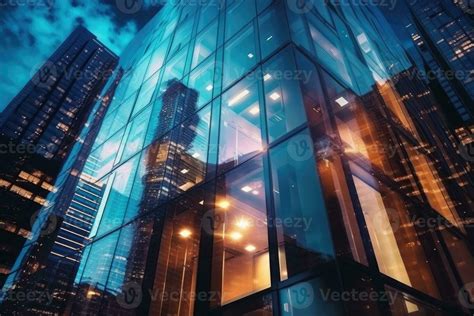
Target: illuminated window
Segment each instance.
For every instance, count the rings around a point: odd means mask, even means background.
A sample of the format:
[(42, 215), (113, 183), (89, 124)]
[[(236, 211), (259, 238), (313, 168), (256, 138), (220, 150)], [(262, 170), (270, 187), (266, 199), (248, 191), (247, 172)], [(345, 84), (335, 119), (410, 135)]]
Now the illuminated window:
[(250, 158), (262, 150), (262, 144), (260, 124), (260, 117), (261, 113), (257, 81), (246, 79), (236, 85), (223, 95), (221, 107), (220, 137), (219, 158), (219, 164), (221, 170), (237, 165)]
[(41, 185), (42, 188), (47, 190), (51, 192), (55, 191), (54, 190), (54, 186), (46, 182), (43, 182)]
[(32, 175), (23, 171), (21, 171), (19, 175), (20, 178), (28, 181), (34, 184), (38, 184), (41, 180), (39, 178)]
[(217, 205), (215, 219), (219, 219), (214, 226), (214, 239), (212, 273), (212, 289), (220, 294), (222, 305), (270, 287), (270, 278), (267, 222), (265, 192), (265, 182), (263, 178), (262, 162), (260, 158), (251, 161), (241, 167), (218, 180), (218, 194), (216, 198)]
[(440, 296), (430, 267), (417, 233), (406, 208), (405, 204), (396, 193), (383, 186), (379, 181), (361, 168), (351, 163), (351, 169), (354, 174), (353, 178), (367, 227), (380, 271), (385, 274), (405, 284), (416, 288), (438, 298)]
[(32, 198), (33, 194), (32, 192), (25, 190), (15, 185), (14, 185), (10, 188), (10, 192), (11, 191), (25, 198), (30, 199)]

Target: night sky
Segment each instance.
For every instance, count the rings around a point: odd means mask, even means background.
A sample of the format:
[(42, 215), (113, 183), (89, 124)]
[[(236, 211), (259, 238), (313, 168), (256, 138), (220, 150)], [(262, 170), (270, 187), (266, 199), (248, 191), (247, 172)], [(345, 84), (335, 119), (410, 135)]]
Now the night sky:
[[(102, 42), (118, 55), (137, 32), (159, 9), (160, 0), (134, 0), (144, 2), (140, 10), (125, 12), (121, 9), (125, 0), (31, 0), (27, 1), (17, 1), (23, 5), (5, 6), (0, 6), (0, 112), (19, 91), (39, 67), (54, 51), (72, 31), (77, 24), (82, 24), (98, 37)], [(403, 31), (405, 25), (409, 23), (407, 11), (404, 1), (400, 0), (380, 0), (379, 6), (405, 45), (409, 46), (411, 42), (408, 36)]]
[(120, 10), (122, 0), (34, 0), (29, 1), (18, 1), (16, 5), (0, 5), (0, 111), (4, 109), (9, 102), (20, 90), (31, 77), (36, 69), (47, 59), (72, 31), (77, 25), (81, 24), (87, 28), (115, 53), (119, 54), (142, 26), (159, 10), (159, 1), (149, 0), (141, 9), (126, 13)]

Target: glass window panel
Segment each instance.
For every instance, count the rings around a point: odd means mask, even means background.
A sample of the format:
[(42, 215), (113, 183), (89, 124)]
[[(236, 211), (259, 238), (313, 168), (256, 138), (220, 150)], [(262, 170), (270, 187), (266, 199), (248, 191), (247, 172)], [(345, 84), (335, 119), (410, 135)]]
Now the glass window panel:
[(92, 244), (89, 254), (85, 263), (83, 260), (80, 264), (84, 266), (79, 269), (83, 270), (82, 277), (76, 286), (77, 286), (79, 292), (83, 292), (82, 297), (87, 299), (87, 301), (82, 301), (79, 305), (80, 310), (93, 310), (94, 306), (98, 310), (100, 307), (100, 300), (104, 295), (105, 288), (117, 242), (119, 235), (118, 231)]
[(339, 41), (335, 33), (314, 18), (309, 24), (311, 34), (316, 50), (316, 54), (322, 63), (326, 68), (331, 70), (333, 74), (337, 76), (352, 86), (352, 82), (346, 66), (343, 53), (340, 49)]
[(221, 299), (221, 304), (226, 304), (271, 286), (270, 276), (267, 221), (265, 191), (265, 182), (263, 174), (262, 159), (258, 158), (227, 174), (218, 180), (218, 184), (216, 202), (217, 208), (214, 215), (214, 238), (212, 272), (212, 290), (216, 292)]
[(263, 67), (265, 94), (265, 100), (267, 116), (269, 140), (272, 141), (282, 136), (306, 122), (306, 118), (301, 91), (299, 84), (299, 77), (301, 73), (297, 72), (291, 49), (287, 49), (279, 54)]
[(91, 234), (92, 235), (96, 231), (96, 236), (100, 236), (118, 227), (122, 224), (133, 183), (138, 164), (140, 160), (138, 156), (121, 166), (115, 171), (111, 178), (112, 181), (109, 181), (108, 186), (112, 182), (111, 188), (104, 196), (101, 202), (96, 220), (98, 224), (97, 230), (93, 228)]
[(272, 0), (258, 0), (257, 2), (256, 0), (258, 13), (260, 13), (266, 8), (273, 2), (275, 2)]
[(262, 145), (260, 119), (261, 107), (260, 107), (257, 81), (247, 77), (224, 94), (222, 98), (221, 111), (220, 136), (219, 149), (219, 166), (222, 171), (237, 165), (248, 159), (258, 153), (262, 151)]
[(176, 193), (181, 193), (186, 191), (203, 181), (205, 177), (209, 139), (209, 133), (211, 114), (211, 107), (208, 106), (190, 119), (181, 124), (177, 153), (176, 157), (168, 157), (175, 162), (175, 178), (174, 182), (176, 186)]
[(255, 0), (240, 0), (235, 2), (227, 9), (226, 22), (226, 41), (230, 38), (238, 31), (253, 19), (256, 15)]
[[(474, 257), (469, 249), (468, 243), (463, 239), (443, 227), (444, 228), (440, 230), (449, 252), (451, 255), (454, 265), (455, 265), (464, 285), (474, 283)], [(466, 289), (463, 294), (465, 295), (466, 301), (470, 297), (471, 302), (474, 302), (474, 292), (469, 293)]]
[(159, 71), (148, 80), (144, 83), (137, 98), (137, 100), (132, 116), (133, 116), (150, 103), (152, 97), (156, 87), (159, 77)]
[(168, 213), (165, 220), (161, 237), (160, 249), (155, 271), (154, 288), (157, 292), (158, 296), (150, 305), (149, 315), (193, 315), (194, 302), (196, 298), (196, 283), (200, 241), (201, 221), (209, 204), (204, 190), (198, 190), (189, 193), (184, 197), (175, 202), (166, 209)]
[(223, 316), (234, 316), (238, 315), (253, 316), (270, 316), (274, 315), (273, 310), (273, 301), (271, 293), (263, 296), (254, 297), (238, 302), (230, 307), (225, 308), (222, 313)]
[(442, 311), (435, 307), (427, 304), (423, 302), (417, 300), (402, 292), (398, 291), (393, 288), (386, 286), (385, 288), (388, 296), (395, 298), (390, 301), (390, 309), (391, 315), (396, 316), (400, 316), (411, 315), (415, 316), (422, 315), (439, 316), (446, 315)]
[(343, 308), (343, 304), (339, 301), (335, 301), (324, 297), (323, 295), (334, 291), (341, 292), (334, 289), (333, 282), (324, 277), (321, 278), (310, 280), (306, 282), (299, 283), (288, 288), (280, 290), (280, 310), (282, 316), (294, 316), (292, 315), (305, 316), (322, 315), (341, 316), (346, 314)]
[(89, 159), (91, 162), (91, 166), (93, 166), (93, 170), (91, 170), (91, 176), (97, 179), (101, 178), (105, 175), (112, 169), (121, 144), (121, 141), (125, 132), (125, 129), (118, 132), (102, 145), (95, 150), (91, 155)]
[(219, 11), (219, 6), (221, 5), (218, 1), (214, 0), (210, 0), (208, 4), (204, 7), (204, 5), (201, 10), (198, 29), (198, 33), (200, 31), (206, 26), (218, 15)]
[(418, 289), (435, 297), (439, 297), (439, 293), (426, 257), (414, 226), (408, 213), (405, 204), (396, 193), (383, 186), (382, 183), (356, 165), (351, 163), (351, 171), (356, 174), (353, 178), (367, 227), (380, 271), (385, 274), (407, 285)]
[(143, 145), (147, 129), (149, 118), (150, 120), (151, 107), (149, 107), (134, 119), (131, 124), (131, 127), (122, 156), (121, 161), (124, 161), (131, 157), (134, 154), (141, 150)]
[(161, 93), (165, 92), (167, 86), (169, 81), (175, 79), (180, 79), (183, 77), (185, 64), (186, 62), (187, 48), (184, 48), (181, 52), (176, 55), (173, 59), (169, 61), (164, 71), (160, 89)]
[(261, 49), (262, 59), (266, 58), (269, 55), (283, 44), (288, 41), (289, 37), (287, 24), (286, 22), (286, 18), (284, 14), (285, 11), (279, 7), (273, 7), (267, 12), (263, 15), (259, 17), (260, 45)]
[(140, 64), (136, 65), (132, 72), (132, 73), (129, 85), (127, 89), (126, 97), (131, 93), (132, 93), (139, 89), (143, 81), (145, 73), (148, 67), (149, 59), (149, 57), (145, 57), (138, 63)]
[(169, 43), (169, 37), (168, 40), (166, 40), (159, 45), (154, 51), (151, 57), (150, 64), (149, 66), (145, 77), (148, 78), (157, 72), (162, 66), (164, 62), (166, 55), (167, 50)]
[(198, 108), (202, 106), (211, 101), (213, 95), (214, 87), (214, 79), (215, 61), (214, 56), (194, 70), (190, 75), (189, 80), (189, 87), (198, 91), (198, 100), (197, 104)]
[(332, 239), (329, 229), (329, 223), (313, 154), (310, 134), (305, 131), (278, 146), (270, 151), (270, 157), (272, 168), (273, 189), (277, 221), (283, 225), (277, 225), (280, 265), (280, 278), (284, 280), (296, 274), (307, 270), (315, 265), (333, 260), (334, 253)]
[(412, 164), (426, 196), (431, 207), (438, 212), (450, 222), (459, 228), (460, 219), (456, 211), (453, 203), (444, 185), (435, 168), (437, 168), (430, 159), (424, 155), (420, 153), (410, 145), (407, 142), (405, 148), (407, 150), (408, 156)]
[(189, 42), (191, 35), (193, 23), (193, 19), (184, 22), (184, 24), (179, 27), (175, 34), (173, 41), (173, 43), (170, 49), (169, 56), (173, 56), (175, 53), (181, 49)]
[(339, 232), (333, 238), (337, 255), (340, 257), (347, 257), (363, 264), (368, 265), (364, 247), (359, 226), (346, 179), (341, 160), (338, 154), (331, 154), (329, 157), (327, 151), (322, 148), (329, 148), (332, 144), (328, 142), (322, 147), (317, 147), (318, 157), (318, 169), (320, 176), (322, 188), (333, 232)]
[(216, 48), (217, 40), (217, 21), (211, 25), (197, 37), (195, 45), (193, 57), (192, 68), (193, 68), (199, 64), (214, 52)]
[(241, 33), (226, 45), (224, 53), (224, 87), (228, 86), (231, 83), (241, 77), (253, 67), (257, 62), (258, 57), (255, 42), (255, 34), (253, 25), (250, 25), (245, 31)]

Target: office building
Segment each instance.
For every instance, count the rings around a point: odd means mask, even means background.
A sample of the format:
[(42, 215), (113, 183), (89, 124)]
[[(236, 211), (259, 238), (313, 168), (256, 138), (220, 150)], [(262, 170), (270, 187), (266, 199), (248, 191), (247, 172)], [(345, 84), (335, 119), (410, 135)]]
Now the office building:
[[(411, 78), (412, 64), (377, 8), (324, 2), (303, 9), (291, 1), (249, 0), (183, 6), (170, 2), (140, 31), (121, 56), (120, 67), (124, 70), (88, 158), (86, 172), (101, 186), (100, 201), (87, 246), (68, 255), (78, 263), (60, 314), (143, 315), (450, 315), (470, 313), (468, 285), (474, 282), (474, 260), (472, 254), (472, 183), (448, 140), (451, 136), (438, 108), (430, 103), (432, 96), (423, 81)], [(19, 284), (13, 277), (4, 287), (0, 309), (9, 312), (28, 310), (28, 303), (12, 304)], [(44, 304), (34, 312), (47, 314), (50, 308)], [(45, 287), (42, 294), (57, 290)]]
[(64, 162), (73, 145), (75, 144), (87, 118), (90, 114), (98, 96), (116, 65), (118, 58), (101, 43), (85, 28), (79, 27), (70, 35), (44, 64), (6, 108), (0, 118), (0, 138), (4, 147), (9, 147), (0, 154), (0, 209), (0, 272), (2, 276), (0, 283), (2, 284), (25, 241), (31, 237), (31, 224), (34, 220), (36, 212), (45, 205), (48, 194), (55, 191), (54, 184)]

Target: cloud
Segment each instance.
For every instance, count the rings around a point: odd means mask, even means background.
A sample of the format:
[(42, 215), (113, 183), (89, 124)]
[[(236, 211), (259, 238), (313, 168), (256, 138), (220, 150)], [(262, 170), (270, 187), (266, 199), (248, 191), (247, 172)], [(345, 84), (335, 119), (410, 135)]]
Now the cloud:
[(98, 1), (83, 1), (79, 2), (74, 0), (30, 0), (28, 1), (20, 1), (6, 8), (1, 7), (0, 20), (2, 27), (0, 34), (2, 39), (0, 45), (0, 110), (2, 110), (19, 91), (30, 78), (33, 70), (47, 59), (73, 30), (77, 25), (82, 24), (98, 37), (106, 46), (117, 54), (121, 52), (136, 33), (138, 27), (134, 20), (121, 20), (117, 18), (116, 9), (113, 5)]

